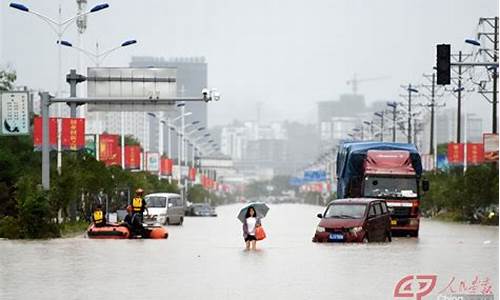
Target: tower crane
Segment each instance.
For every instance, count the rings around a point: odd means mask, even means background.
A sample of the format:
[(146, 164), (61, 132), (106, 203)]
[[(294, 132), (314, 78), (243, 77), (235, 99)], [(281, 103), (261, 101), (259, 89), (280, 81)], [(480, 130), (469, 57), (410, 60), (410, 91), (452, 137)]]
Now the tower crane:
[(348, 86), (349, 85), (352, 85), (352, 91), (354, 95), (356, 95), (358, 90), (358, 84), (362, 82), (383, 80), (391, 77), (389, 76), (383, 76), (368, 78), (363, 78), (361, 79), (357, 78), (356, 74), (353, 74), (353, 75), (352, 79), (351, 79), (346, 82)]

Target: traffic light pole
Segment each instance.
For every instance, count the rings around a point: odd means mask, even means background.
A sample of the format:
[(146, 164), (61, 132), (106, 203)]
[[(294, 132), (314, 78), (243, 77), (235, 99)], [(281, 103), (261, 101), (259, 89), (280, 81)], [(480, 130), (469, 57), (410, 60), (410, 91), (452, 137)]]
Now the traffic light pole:
[(432, 155), (434, 154), (434, 137), (435, 117), (435, 73), (432, 74), (431, 95), (431, 113), (430, 134), (430, 141), (429, 146), (430, 144), (429, 154)]

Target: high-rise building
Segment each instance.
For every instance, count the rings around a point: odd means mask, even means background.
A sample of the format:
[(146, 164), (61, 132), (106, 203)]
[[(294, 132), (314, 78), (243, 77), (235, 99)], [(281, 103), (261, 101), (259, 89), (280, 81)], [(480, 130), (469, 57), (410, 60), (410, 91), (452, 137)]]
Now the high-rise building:
[[(161, 57), (140, 56), (136, 57), (133, 57), (130, 63), (130, 67), (146, 67), (169, 68), (175, 68), (176, 70), (177, 89), (176, 96), (179, 97), (201, 97), (202, 89), (207, 88), (207, 64), (204, 57), (188, 57), (174, 58), (167, 60)], [(205, 102), (188, 102), (186, 105), (186, 111), (192, 112), (192, 115), (186, 118), (187, 121), (200, 121), (201, 126), (208, 126), (207, 105)]]

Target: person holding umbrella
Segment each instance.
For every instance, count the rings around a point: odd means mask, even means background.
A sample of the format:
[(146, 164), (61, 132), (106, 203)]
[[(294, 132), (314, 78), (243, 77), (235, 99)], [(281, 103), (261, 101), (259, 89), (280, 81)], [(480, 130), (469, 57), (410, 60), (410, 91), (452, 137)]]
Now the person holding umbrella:
[(257, 233), (259, 230), (263, 232), (262, 227), (261, 220), (267, 213), (269, 209), (265, 203), (250, 203), (241, 209), (238, 218), (243, 224), (243, 235), (246, 245), (246, 250), (256, 250), (256, 241), (260, 239), (257, 235)]

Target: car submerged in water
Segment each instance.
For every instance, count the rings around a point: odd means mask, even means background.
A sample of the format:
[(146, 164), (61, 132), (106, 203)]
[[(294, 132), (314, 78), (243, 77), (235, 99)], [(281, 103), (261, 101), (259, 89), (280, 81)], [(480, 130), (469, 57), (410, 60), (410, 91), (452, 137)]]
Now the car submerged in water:
[(392, 240), (390, 221), (391, 222), (390, 214), (386, 202), (380, 199), (360, 198), (351, 198), (349, 199), (339, 199), (331, 201), (327, 206), (324, 213), (317, 215), (321, 220), (317, 227), (315, 234), (313, 238), (313, 242), (389, 242)]
[(186, 213), (187, 216), (191, 216), (210, 217), (217, 217), (217, 212), (216, 214), (215, 209), (208, 204), (192, 204), (188, 209)]

